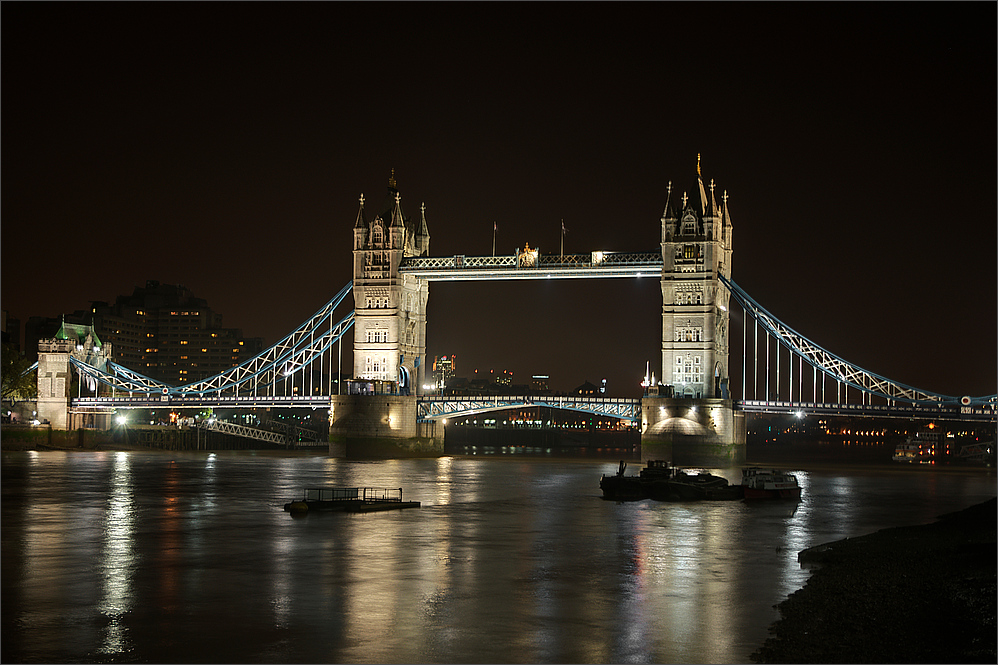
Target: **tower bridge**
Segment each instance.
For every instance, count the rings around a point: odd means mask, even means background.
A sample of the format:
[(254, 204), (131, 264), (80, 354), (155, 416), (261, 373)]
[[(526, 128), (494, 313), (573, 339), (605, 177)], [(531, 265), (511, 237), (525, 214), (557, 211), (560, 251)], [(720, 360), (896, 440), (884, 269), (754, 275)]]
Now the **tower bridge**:
[[(168, 385), (113, 362), (110, 348), (86, 330), (39, 342), (38, 414), (55, 428), (70, 428), (81, 419), (123, 408), (306, 407), (329, 409), (331, 456), (366, 447), (422, 452), (442, 450), (444, 418), (498, 409), (540, 405), (591, 412), (640, 424), (644, 457), (739, 460), (744, 454), (746, 412), (808, 410), (815, 413), (947, 417), (995, 421), (996, 395), (953, 397), (913, 388), (863, 369), (816, 345), (764, 309), (731, 279), (733, 226), (726, 191), (717, 197), (713, 179), (705, 186), (698, 163), (696, 178), (686, 190), (666, 186), (659, 250), (638, 252), (593, 251), (585, 254), (545, 254), (528, 246), (510, 255), (432, 257), (425, 204), (416, 218), (405, 215), (393, 172), (382, 210), (370, 217), (362, 194), (353, 227), (353, 279), (295, 331), (259, 355), (217, 375), (185, 385)], [(660, 280), (662, 297), (661, 379), (649, 382), (643, 399), (509, 396), (439, 398), (421, 394), (426, 366), (426, 309), (431, 281), (621, 278), (650, 276)], [(742, 311), (740, 386), (730, 384), (731, 333), (729, 312), (732, 305)], [(334, 368), (340, 376), (343, 340), (353, 344), (353, 378), (345, 394), (330, 383)], [(333, 314), (352, 293), (355, 309), (345, 314)], [(70, 397), (76, 375), (77, 397)], [(805, 385), (806, 366), (812, 374)]]

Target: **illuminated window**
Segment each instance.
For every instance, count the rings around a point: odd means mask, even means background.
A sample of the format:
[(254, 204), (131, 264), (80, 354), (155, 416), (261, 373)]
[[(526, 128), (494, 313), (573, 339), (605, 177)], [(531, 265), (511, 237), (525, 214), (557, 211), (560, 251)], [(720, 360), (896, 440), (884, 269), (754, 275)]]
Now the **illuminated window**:
[(182, 345), (184, 345), (188, 344), (188, 342), (187, 340), (181, 340), (178, 342)]

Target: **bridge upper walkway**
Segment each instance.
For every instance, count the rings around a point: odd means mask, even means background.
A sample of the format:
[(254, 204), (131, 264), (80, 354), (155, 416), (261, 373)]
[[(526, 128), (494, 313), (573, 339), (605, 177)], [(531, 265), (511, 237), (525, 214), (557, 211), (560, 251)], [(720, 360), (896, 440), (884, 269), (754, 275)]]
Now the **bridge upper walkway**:
[(640, 253), (595, 251), (588, 254), (574, 254), (544, 255), (534, 250), (513, 255), (490, 256), (413, 257), (402, 259), (399, 271), (428, 281), (459, 280), (500, 280), (554, 278), (594, 278), (660, 276), (663, 264), (661, 252), (646, 252)]

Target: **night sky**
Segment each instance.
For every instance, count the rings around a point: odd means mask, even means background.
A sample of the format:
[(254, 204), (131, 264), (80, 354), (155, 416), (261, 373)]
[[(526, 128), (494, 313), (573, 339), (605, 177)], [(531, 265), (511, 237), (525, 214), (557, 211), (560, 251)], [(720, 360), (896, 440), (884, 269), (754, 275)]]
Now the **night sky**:
[[(922, 389), (952, 395), (996, 393), (998, 210), (995, 3), (559, 4), (137, 3), (65, 4), (4, 2), (2, 8), (2, 305), (13, 317), (57, 316), (126, 294), (150, 279), (186, 286), (223, 316), (223, 324), (274, 343), (298, 326), (351, 278), (351, 231), (361, 192), (377, 213), (394, 168), (405, 212), (415, 216), (425, 201), (433, 256), (490, 254), (495, 222), (497, 254), (528, 244), (546, 253), (559, 253), (561, 219), (566, 225), (565, 252), (657, 251), (668, 180), (680, 193), (695, 186), (698, 152), (704, 177), (728, 192), (734, 228), (733, 279), (776, 316), (819, 345), (871, 371)], [(430, 284), (427, 355), (458, 354), (459, 376), (477, 369), (513, 369), (517, 383), (543, 372), (562, 391), (606, 377), (611, 395), (638, 396), (646, 360), (660, 368), (661, 297), (657, 279)], [(740, 319), (732, 319), (732, 348), (740, 349)]]

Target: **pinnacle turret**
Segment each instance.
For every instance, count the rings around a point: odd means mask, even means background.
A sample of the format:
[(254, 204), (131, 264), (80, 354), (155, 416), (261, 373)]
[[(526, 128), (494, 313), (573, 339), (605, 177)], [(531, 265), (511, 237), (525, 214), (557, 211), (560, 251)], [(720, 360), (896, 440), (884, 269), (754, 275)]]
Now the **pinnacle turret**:
[(367, 229), (367, 224), (364, 212), (364, 202), (365, 200), (362, 192), (359, 199), (359, 208), (354, 228), (357, 229)]

